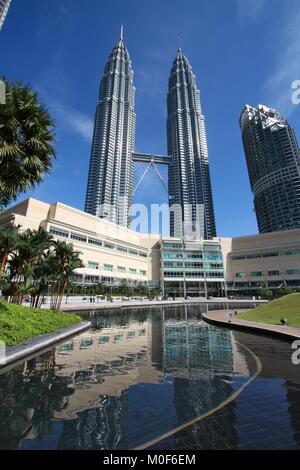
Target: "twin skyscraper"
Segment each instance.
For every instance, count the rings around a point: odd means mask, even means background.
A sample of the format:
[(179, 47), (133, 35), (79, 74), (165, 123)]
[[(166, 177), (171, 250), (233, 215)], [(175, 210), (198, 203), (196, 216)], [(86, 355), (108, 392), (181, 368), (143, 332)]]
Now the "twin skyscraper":
[[(157, 163), (166, 163), (169, 167), (169, 180), (168, 184), (170, 215), (170, 235), (182, 238), (213, 238), (216, 234), (204, 116), (201, 108), (199, 91), (196, 84), (196, 79), (188, 60), (179, 48), (171, 69), (167, 98), (167, 140), (168, 156), (157, 159)], [(96, 111), (85, 207), (85, 211), (93, 215), (104, 218), (123, 226), (129, 226), (131, 219), (130, 209), (133, 197), (133, 181), (134, 161), (141, 161), (135, 151), (135, 91), (131, 60), (123, 39), (123, 30), (119, 41), (112, 51), (105, 66), (104, 73), (101, 83)], [(143, 155), (143, 161), (155, 161), (155, 155)]]

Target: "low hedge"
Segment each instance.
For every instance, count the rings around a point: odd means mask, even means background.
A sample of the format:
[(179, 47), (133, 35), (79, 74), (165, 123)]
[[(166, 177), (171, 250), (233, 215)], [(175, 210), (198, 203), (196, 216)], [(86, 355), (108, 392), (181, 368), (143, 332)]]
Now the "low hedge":
[(5, 301), (0, 301), (0, 341), (4, 342), (7, 347), (21, 343), (25, 340), (42, 334), (53, 332), (80, 322), (82, 318), (77, 315), (69, 314), (59, 311), (54, 311), (43, 309), (31, 308), (9, 303)]

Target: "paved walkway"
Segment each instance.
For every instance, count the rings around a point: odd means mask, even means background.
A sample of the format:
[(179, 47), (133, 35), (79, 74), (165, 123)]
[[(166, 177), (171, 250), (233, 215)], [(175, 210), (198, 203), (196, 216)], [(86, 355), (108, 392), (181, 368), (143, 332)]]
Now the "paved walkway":
[(232, 328), (258, 332), (273, 335), (280, 336), (286, 339), (300, 339), (300, 328), (279, 325), (275, 325), (244, 320), (236, 318), (233, 310), (215, 310), (207, 313), (202, 314), (203, 319), (209, 323), (215, 324), (219, 326), (224, 326)]
[[(63, 302), (60, 310), (67, 311), (93, 310), (127, 308), (157, 306), (177, 305), (192, 304), (196, 305), (199, 304), (224, 304), (224, 307), (229, 304), (233, 305), (235, 304), (239, 305), (244, 304), (250, 305), (265, 303), (265, 300), (251, 300), (253, 299), (229, 300), (226, 298), (217, 298), (207, 299), (203, 297), (201, 298), (192, 298), (188, 300), (182, 299), (177, 300), (153, 301), (143, 300), (145, 301), (116, 301), (112, 302), (108, 301), (90, 302), (89, 300), (82, 302), (73, 302), (69, 298), (67, 302)], [(49, 304), (45, 304), (42, 308), (49, 308)]]

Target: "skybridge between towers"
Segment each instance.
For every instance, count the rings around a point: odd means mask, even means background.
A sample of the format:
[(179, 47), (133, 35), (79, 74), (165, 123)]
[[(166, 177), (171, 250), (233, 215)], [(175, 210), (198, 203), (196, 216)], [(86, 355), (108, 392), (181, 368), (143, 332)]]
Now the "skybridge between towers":
[(137, 152), (133, 152), (135, 153), (132, 153), (132, 159), (134, 162), (145, 163), (163, 164), (168, 165), (171, 163), (171, 157), (157, 154), (149, 154)]
[(138, 188), (144, 179), (149, 170), (152, 168), (160, 179), (162, 185), (168, 194), (168, 190), (158, 169), (156, 165), (158, 164), (171, 165), (171, 157), (157, 154), (150, 154), (134, 152), (132, 154), (132, 158), (133, 162), (140, 163), (149, 163), (137, 184), (133, 192), (133, 196), (135, 194)]

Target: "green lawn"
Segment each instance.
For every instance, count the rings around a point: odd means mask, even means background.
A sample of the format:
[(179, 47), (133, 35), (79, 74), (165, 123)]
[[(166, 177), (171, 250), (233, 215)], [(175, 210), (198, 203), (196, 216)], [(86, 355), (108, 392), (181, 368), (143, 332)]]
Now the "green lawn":
[(282, 297), (266, 304), (261, 305), (246, 312), (240, 313), (237, 316), (238, 318), (251, 321), (274, 324), (280, 324), (280, 318), (286, 318), (289, 326), (300, 327), (300, 293), (293, 293)]
[(42, 309), (35, 309), (8, 303), (4, 301), (0, 301), (0, 341), (2, 341), (8, 346), (16, 345), (23, 342), (24, 340), (41, 334), (53, 332), (57, 330), (80, 322), (81, 318), (76, 315)]

